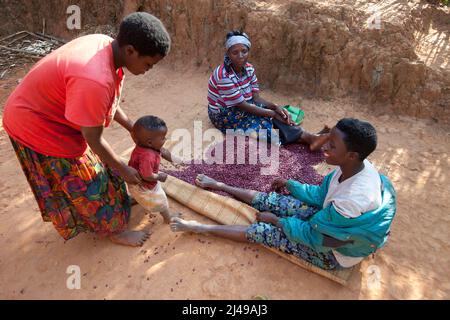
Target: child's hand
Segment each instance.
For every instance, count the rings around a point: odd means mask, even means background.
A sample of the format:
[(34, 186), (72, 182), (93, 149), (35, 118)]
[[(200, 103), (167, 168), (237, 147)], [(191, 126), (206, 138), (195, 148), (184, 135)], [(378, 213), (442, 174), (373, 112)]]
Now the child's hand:
[(272, 189), (276, 191), (279, 191), (286, 186), (287, 182), (287, 180), (282, 178), (276, 178), (272, 183)]
[(165, 182), (167, 180), (168, 176), (166, 173), (162, 172), (161, 171), (158, 175), (158, 180), (162, 182)]

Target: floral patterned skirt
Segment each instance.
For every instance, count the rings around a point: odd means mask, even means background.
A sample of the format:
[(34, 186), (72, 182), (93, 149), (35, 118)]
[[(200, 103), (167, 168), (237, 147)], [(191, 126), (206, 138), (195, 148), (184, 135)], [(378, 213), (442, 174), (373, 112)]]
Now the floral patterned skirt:
[[(267, 141), (272, 141), (272, 134), (276, 133), (271, 131), (274, 129), (273, 124), (270, 118), (257, 116), (253, 114), (243, 111), (236, 107), (229, 107), (227, 108), (221, 108), (220, 111), (214, 111), (208, 108), (208, 113), (210, 120), (215, 127), (225, 134), (227, 130), (242, 131), (244, 132), (253, 131), (255, 136), (259, 134), (262, 129), (265, 129), (267, 133)], [(257, 104), (252, 101), (247, 102), (257, 105), (259, 107), (264, 108), (262, 104)]]
[(40, 209), (42, 218), (46, 222), (52, 222), (58, 233), (66, 240), (73, 238), (81, 232), (93, 232), (102, 237), (109, 236), (124, 231), (127, 227), (131, 209), (130, 199), (127, 193), (125, 182), (111, 170), (103, 165), (99, 158), (89, 149), (86, 154), (78, 158), (61, 158), (42, 155), (12, 139), (11, 140), (14, 149)]
[[(262, 244), (269, 247), (275, 248), (285, 253), (293, 255), (325, 270), (330, 270), (338, 268), (339, 264), (331, 251), (325, 253), (317, 252), (308, 246), (298, 243), (290, 241), (285, 234), (282, 229), (267, 223), (260, 222), (251, 225), (247, 230), (246, 237), (250, 242)], [(319, 210), (313, 207), (309, 207), (299, 200), (291, 196), (282, 195), (274, 192), (270, 193), (261, 193), (256, 195), (252, 202), (252, 206), (259, 211), (269, 211), (280, 217), (295, 217), (302, 220), (307, 220)]]

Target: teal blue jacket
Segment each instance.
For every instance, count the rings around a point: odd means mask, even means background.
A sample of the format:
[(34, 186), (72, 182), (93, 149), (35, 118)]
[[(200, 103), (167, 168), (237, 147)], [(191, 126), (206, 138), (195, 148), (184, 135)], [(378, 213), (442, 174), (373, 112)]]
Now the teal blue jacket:
[[(332, 204), (323, 209), (323, 204), (326, 197), (333, 173), (326, 176), (321, 186), (315, 186), (304, 184), (291, 180), (286, 185), (292, 196), (304, 202), (310, 206), (314, 206), (322, 209), (305, 221), (294, 217), (282, 218), (279, 221), (286, 235), (291, 241), (304, 244), (319, 252), (328, 252), (332, 249), (344, 255), (354, 257), (366, 257), (373, 253), (378, 249), (384, 246), (390, 232), (390, 227), (396, 212), (396, 193), (392, 184), (387, 177), (380, 175), (382, 184), (382, 205), (376, 210), (364, 213), (360, 216), (356, 218), (347, 218), (338, 213)], [(336, 239), (343, 241), (353, 240), (353, 242), (337, 248), (323, 247), (323, 235), (327, 235)]]

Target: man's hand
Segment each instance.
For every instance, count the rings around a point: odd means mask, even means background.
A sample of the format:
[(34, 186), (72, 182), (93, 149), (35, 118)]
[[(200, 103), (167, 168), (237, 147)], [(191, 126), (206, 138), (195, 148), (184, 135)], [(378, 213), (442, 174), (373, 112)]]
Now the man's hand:
[(272, 189), (276, 191), (281, 191), (281, 189), (285, 187), (287, 183), (287, 180), (283, 178), (276, 178), (272, 183)]
[(278, 225), (278, 222), (279, 218), (274, 214), (270, 212), (259, 212), (256, 214), (256, 218), (258, 222), (262, 222), (272, 224), (276, 226)]
[(122, 178), (129, 184), (134, 185), (141, 184), (143, 181), (140, 175), (137, 170), (129, 166), (125, 165), (124, 165), (119, 169), (119, 173)]

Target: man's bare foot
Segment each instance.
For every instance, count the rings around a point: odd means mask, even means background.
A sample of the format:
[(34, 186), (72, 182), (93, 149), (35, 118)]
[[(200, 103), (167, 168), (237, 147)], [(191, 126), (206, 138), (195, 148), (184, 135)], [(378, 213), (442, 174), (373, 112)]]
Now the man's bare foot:
[(202, 226), (199, 222), (195, 221), (187, 221), (180, 218), (176, 217), (172, 218), (170, 223), (170, 227), (173, 232), (192, 232), (197, 233), (201, 232), (201, 228)]
[(324, 125), (324, 128), (316, 134), (318, 134), (319, 135), (329, 133), (331, 132), (331, 128), (327, 125)]
[(150, 230), (135, 231), (127, 230), (117, 235), (111, 236), (110, 239), (112, 242), (117, 244), (122, 245), (134, 247), (138, 247), (143, 245), (145, 241), (149, 238), (151, 234)]
[(328, 142), (329, 138), (329, 134), (322, 134), (320, 135), (314, 137), (316, 138), (313, 138), (313, 142), (310, 145), (310, 150), (312, 151), (316, 151), (321, 149), (323, 145), (324, 145)]
[(196, 179), (195, 184), (199, 187), (203, 189), (207, 189), (208, 188), (210, 189), (217, 190), (221, 187), (219, 187), (220, 183), (215, 180), (205, 175), (201, 174), (199, 174)]

